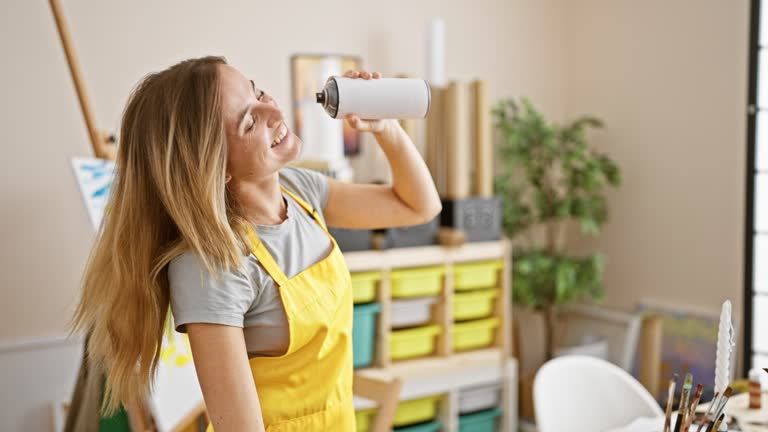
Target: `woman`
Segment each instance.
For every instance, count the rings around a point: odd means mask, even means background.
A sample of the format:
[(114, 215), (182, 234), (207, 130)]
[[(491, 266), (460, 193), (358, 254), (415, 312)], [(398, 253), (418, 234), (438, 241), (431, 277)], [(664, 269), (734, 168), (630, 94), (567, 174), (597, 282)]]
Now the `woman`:
[[(85, 272), (82, 298), (75, 315), (76, 329), (91, 330), (89, 357), (108, 372), (105, 411), (110, 413), (120, 403), (139, 404), (148, 390), (157, 362), (165, 318), (170, 304), (178, 331), (187, 332), (211, 423), (217, 432), (267, 430), (305, 431), (354, 429), (350, 338), (352, 305), (348, 269), (326, 226), (361, 228), (414, 225), (433, 219), (442, 207), (427, 168), (410, 139), (395, 120), (365, 121), (351, 114), (346, 120), (358, 130), (373, 133), (389, 161), (393, 176), (392, 186), (343, 184), (313, 172), (285, 166), (298, 156), (303, 142), (289, 131), (279, 106), (269, 95), (218, 56), (188, 60), (146, 77), (132, 93), (123, 115), (116, 171), (108, 214)], [(350, 70), (345, 77), (376, 80), (380, 74)]]

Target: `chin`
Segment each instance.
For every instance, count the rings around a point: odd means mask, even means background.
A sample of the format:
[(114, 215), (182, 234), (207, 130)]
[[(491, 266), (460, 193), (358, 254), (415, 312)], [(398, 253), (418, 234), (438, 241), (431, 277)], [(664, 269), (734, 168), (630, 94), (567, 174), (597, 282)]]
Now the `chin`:
[(290, 135), (287, 139), (290, 141), (285, 143), (280, 146), (275, 148), (275, 150), (281, 153), (280, 158), (284, 165), (294, 161), (298, 158), (301, 152), (303, 145), (303, 143), (300, 138), (291, 132), (289, 131)]

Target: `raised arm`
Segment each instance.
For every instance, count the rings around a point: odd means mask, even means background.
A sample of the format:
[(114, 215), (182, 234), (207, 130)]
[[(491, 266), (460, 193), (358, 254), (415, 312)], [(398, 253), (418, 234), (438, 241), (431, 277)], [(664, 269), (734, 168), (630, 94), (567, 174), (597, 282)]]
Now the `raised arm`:
[[(365, 229), (414, 225), (427, 222), (437, 216), (441, 209), (441, 203), (427, 166), (410, 138), (395, 120), (363, 120), (353, 114), (346, 118), (354, 128), (364, 132), (372, 132), (387, 158), (391, 168), (393, 181), (391, 185), (368, 185), (343, 183), (330, 179), (329, 195), (324, 213), (328, 225), (335, 227)], [(379, 73), (348, 71), (344, 76), (363, 79), (380, 78)]]
[(210, 419), (216, 432), (245, 431), (265, 431), (264, 425), (257, 393), (251, 373), (242, 328), (217, 324), (189, 323), (187, 329), (196, 369)]

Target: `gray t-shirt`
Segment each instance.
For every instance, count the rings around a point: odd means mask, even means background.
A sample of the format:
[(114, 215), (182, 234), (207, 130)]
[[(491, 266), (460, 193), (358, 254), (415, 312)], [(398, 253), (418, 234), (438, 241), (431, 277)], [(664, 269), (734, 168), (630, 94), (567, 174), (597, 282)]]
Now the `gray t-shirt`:
[[(288, 324), (278, 289), (269, 275), (259, 264), (255, 256), (251, 254), (244, 258), (244, 270), (222, 271), (215, 277), (210, 274), (194, 252), (188, 251), (171, 261), (168, 272), (172, 310), (177, 330), (185, 333), (187, 323), (213, 323), (245, 328), (244, 332), (247, 350), (250, 357), (283, 355), (287, 349), (289, 341)], [(330, 239), (313, 217), (288, 195), (283, 193), (287, 206), (287, 219), (278, 225), (267, 226), (255, 225), (257, 234), (282, 271), (289, 279), (328, 255), (331, 248)], [(286, 167), (280, 171), (280, 184), (316, 209), (320, 217), (327, 201), (329, 188), (327, 178), (320, 173), (300, 168)]]

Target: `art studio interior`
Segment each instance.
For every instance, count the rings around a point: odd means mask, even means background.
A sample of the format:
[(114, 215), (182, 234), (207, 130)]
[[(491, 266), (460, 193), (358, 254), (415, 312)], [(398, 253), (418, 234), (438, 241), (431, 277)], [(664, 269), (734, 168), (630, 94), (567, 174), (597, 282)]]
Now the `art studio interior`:
[(768, 0), (550, 0), (228, 1), (4, 0), (0, 6), (2, 50), (0, 276), (0, 432), (209, 432), (214, 431), (369, 432), (591, 432), (768, 431)]

